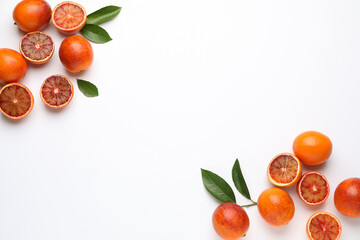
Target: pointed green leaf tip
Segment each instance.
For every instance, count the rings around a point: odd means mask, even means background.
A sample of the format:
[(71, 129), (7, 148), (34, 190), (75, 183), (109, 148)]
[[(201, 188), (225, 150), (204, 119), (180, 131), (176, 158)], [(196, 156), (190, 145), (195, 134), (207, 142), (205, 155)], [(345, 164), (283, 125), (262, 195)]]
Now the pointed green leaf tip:
[(232, 176), (234, 184), (236, 188), (243, 196), (252, 201), (250, 195), (249, 191), (242, 173), (238, 159), (236, 159), (232, 171)]
[(77, 84), (79, 89), (85, 96), (90, 97), (95, 97), (99, 95), (97, 87), (93, 84), (87, 81), (79, 79), (77, 79)]
[(106, 21), (110, 20), (116, 17), (120, 12), (122, 8), (117, 6), (106, 6), (88, 15), (86, 23), (89, 24), (99, 24)]
[(105, 43), (111, 41), (112, 39), (105, 29), (97, 25), (89, 24), (85, 24), (85, 26), (81, 29), (80, 33), (86, 38), (90, 41), (94, 42), (95, 43)]
[(224, 179), (217, 175), (216, 174), (204, 169), (201, 169), (202, 178), (204, 186), (209, 193), (214, 197), (221, 202), (225, 203), (226, 202), (231, 202), (236, 203), (236, 199), (233, 191), (230, 186)]

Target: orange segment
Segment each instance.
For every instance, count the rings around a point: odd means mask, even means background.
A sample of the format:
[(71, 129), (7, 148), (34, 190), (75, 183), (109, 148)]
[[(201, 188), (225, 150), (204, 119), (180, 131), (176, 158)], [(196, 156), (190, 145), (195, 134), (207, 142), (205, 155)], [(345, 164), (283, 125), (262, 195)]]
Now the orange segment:
[(74, 90), (73, 91), (73, 86), (69, 79), (62, 75), (58, 74), (59, 75), (54, 75), (47, 78), (43, 83), (41, 87), (41, 91), (40, 92), (41, 98), (46, 105), (53, 108), (61, 108), (66, 106), (71, 100), (73, 96)]
[(310, 239), (313, 240), (336, 240), (340, 238), (341, 232), (342, 231), (340, 222), (339, 221), (335, 216), (329, 213), (325, 212), (317, 212), (310, 217), (307, 223), (307, 233)]
[(32, 63), (37, 64), (41, 64), (45, 63), (52, 57), (55, 47), (54, 43), (52, 39), (48, 34), (42, 32), (36, 31), (38, 32), (32, 32), (25, 35), (20, 42), (20, 51), (21, 53), (24, 57), (26, 59)]
[(70, 1), (66, 1), (59, 4), (53, 9), (52, 16), (52, 21), (55, 27), (59, 30), (64, 33), (75, 33), (81, 30), (84, 25), (85, 25), (87, 17), (86, 11), (85, 11), (84, 7), (77, 3)]
[(34, 101), (33, 96), (31, 92), (28, 88), (21, 84), (17, 83), (12, 83), (4, 86), (0, 91), (0, 111), (6, 116), (12, 119), (19, 119), (23, 118), (29, 114), (33, 107)]
[(301, 176), (302, 172), (302, 166), (298, 158), (292, 154), (288, 153), (282, 153), (275, 156), (271, 161), (268, 166), (267, 171), (267, 175), (270, 182), (276, 186), (283, 187), (291, 186), (298, 182)]
[(304, 174), (301, 178), (298, 184), (297, 189), (298, 194), (301, 200), (309, 205), (318, 205), (324, 202), (328, 197), (330, 190), (328, 182), (324, 175), (318, 172), (312, 171)]

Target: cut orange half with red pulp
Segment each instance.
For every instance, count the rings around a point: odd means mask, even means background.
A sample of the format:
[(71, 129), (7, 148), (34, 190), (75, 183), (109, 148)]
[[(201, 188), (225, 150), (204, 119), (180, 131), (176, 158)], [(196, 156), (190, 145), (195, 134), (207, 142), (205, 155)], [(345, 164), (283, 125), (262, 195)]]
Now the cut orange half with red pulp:
[(28, 115), (31, 111), (33, 107), (34, 103), (34, 99), (32, 94), (30, 90), (25, 86), (19, 83), (11, 83), (4, 86), (0, 91), (0, 110), (3, 114), (9, 118), (14, 119), (21, 119)]
[(20, 44), (20, 51), (24, 58), (30, 62), (36, 64), (41, 64), (45, 63), (50, 60), (54, 52), (55, 46), (55, 45), (52, 39), (48, 34), (42, 32), (36, 31), (38, 32), (31, 32), (27, 34), (21, 39)]
[(281, 187), (286, 187), (291, 186), (297, 183), (301, 176), (302, 172), (302, 166), (299, 159), (294, 155), (290, 153), (282, 153), (275, 156), (271, 161), (268, 166), (267, 171), (267, 175), (270, 182), (276, 186)]
[(317, 212), (310, 217), (307, 223), (306, 230), (307, 230), (307, 234), (310, 239), (311, 240), (337, 240), (340, 238), (342, 230), (340, 222), (335, 216), (327, 212)]
[(59, 3), (61, 4), (56, 5), (52, 12), (52, 21), (54, 26), (60, 31), (67, 34), (73, 34), (81, 30), (85, 24), (87, 19), (87, 15), (85, 10), (84, 7), (77, 3), (70, 1), (67, 1), (63, 2)]
[(63, 75), (57, 74), (58, 75), (53, 75), (47, 78), (43, 83), (41, 87), (40, 94), (42, 101), (48, 106), (52, 108), (62, 108), (66, 106), (71, 100), (73, 96), (74, 92), (73, 85), (69, 79)]
[(303, 175), (298, 183), (297, 187), (297, 191), (299, 196), (302, 201), (309, 205), (317, 205), (321, 204), (327, 199), (329, 195), (330, 189), (328, 182), (324, 175), (318, 172), (314, 171), (309, 171), (311, 172), (308, 172)]

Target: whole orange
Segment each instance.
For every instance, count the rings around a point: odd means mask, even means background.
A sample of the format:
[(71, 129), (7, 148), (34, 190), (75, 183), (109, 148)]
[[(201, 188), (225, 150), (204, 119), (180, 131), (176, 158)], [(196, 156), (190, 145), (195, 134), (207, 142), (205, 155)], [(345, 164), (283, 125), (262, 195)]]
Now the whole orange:
[(235, 240), (240, 238), (245, 235), (249, 228), (249, 219), (247, 214), (243, 208), (235, 203), (228, 202), (222, 204), (217, 207), (213, 214), (212, 219), (213, 226), (218, 235), (222, 238), (226, 240)]
[(308, 131), (303, 133), (302, 133), (296, 137), (293, 143), (293, 149), (294, 153), (304, 164), (311, 165), (317, 165), (323, 163), (328, 160), (332, 152), (332, 143), (330, 139), (325, 135), (319, 132), (315, 131)]
[(83, 71), (89, 68), (92, 64), (94, 55), (91, 44), (86, 39), (82, 37), (77, 35), (73, 35), (63, 40), (59, 49), (59, 56), (62, 63), (68, 71), (73, 72), (78, 72)]
[(17, 82), (21, 80), (25, 75), (27, 71), (27, 64), (25, 60), (21, 54), (14, 50), (5, 48), (0, 48), (0, 81), (2, 81), (6, 83)]
[(42, 0), (24, 0), (17, 4), (13, 12), (13, 18), (17, 26), (22, 30), (26, 32), (30, 32), (37, 31), (44, 29), (48, 24), (51, 18), (52, 11), (50, 5), (46, 1)]
[(294, 217), (295, 207), (293, 201), (289, 194), (285, 191), (281, 189), (277, 188), (270, 188), (263, 191), (259, 196), (257, 204), (259, 212), (263, 219), (269, 224), (273, 226), (281, 226), (286, 224)]
[(334, 202), (336, 207), (339, 212), (351, 218), (360, 218), (360, 178), (357, 178), (353, 177), (355, 178), (350, 178), (345, 180), (338, 185), (335, 191), (334, 196)]

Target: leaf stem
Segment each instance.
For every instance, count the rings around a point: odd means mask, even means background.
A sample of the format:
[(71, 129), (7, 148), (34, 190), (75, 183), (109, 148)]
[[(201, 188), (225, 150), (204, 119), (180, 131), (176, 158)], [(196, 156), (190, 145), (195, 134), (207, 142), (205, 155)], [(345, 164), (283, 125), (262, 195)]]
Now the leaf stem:
[(242, 205), (239, 206), (243, 207), (248, 207), (252, 206), (257, 205), (257, 202), (255, 202), (251, 200), (253, 203), (252, 204)]

